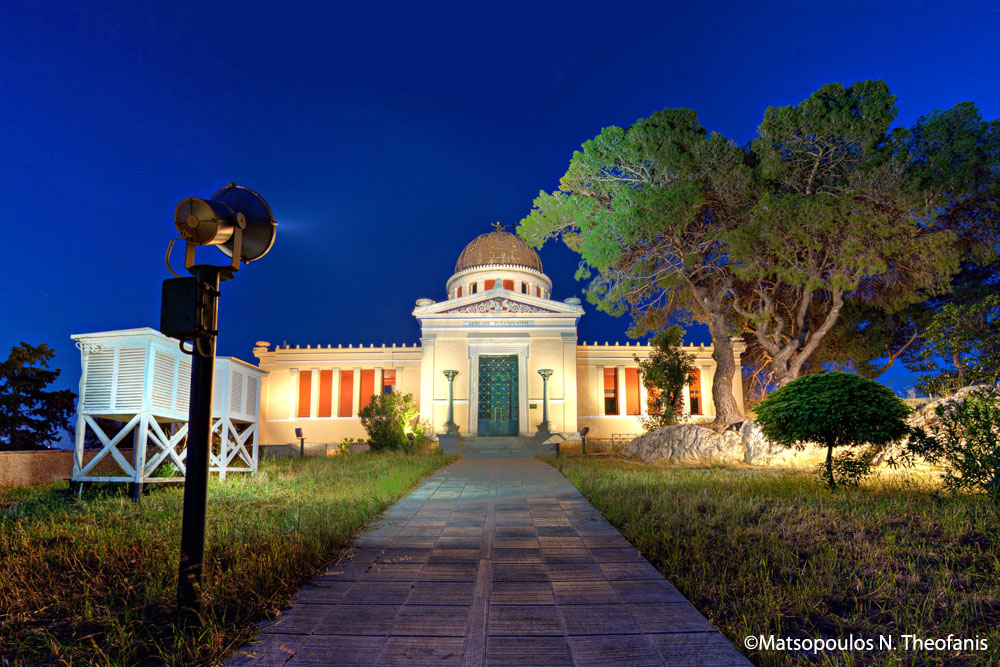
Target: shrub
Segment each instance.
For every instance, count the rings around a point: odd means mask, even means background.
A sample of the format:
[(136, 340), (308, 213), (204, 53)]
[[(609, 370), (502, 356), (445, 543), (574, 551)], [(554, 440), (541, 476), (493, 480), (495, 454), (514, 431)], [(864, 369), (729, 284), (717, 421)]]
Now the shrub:
[(359, 412), (360, 421), (368, 434), (372, 451), (398, 451), (409, 450), (409, 441), (406, 434), (412, 423), (418, 417), (418, 412), (413, 403), (412, 394), (392, 394), (373, 395), (368, 405)]
[(801, 449), (810, 442), (827, 448), (827, 458), (821, 474), (832, 491), (837, 487), (837, 471), (855, 483), (862, 479), (870, 468), (871, 457), (867, 454), (842, 458), (836, 462), (833, 453), (835, 447), (867, 444), (880, 447), (901, 439), (910, 432), (904, 420), (910, 410), (890, 389), (876, 382), (847, 373), (829, 372), (799, 378), (773, 392), (756, 407), (757, 420), (765, 437), (777, 443)]
[(970, 391), (962, 400), (950, 401), (936, 407), (935, 411), (940, 423), (934, 426), (930, 432), (919, 430), (912, 435), (907, 446), (910, 453), (918, 455), (932, 463), (943, 463), (946, 469), (943, 478), (944, 485), (953, 492), (968, 491), (985, 493), (995, 503), (1000, 504), (1000, 387), (988, 386)]
[(682, 409), (683, 388), (690, 380), (694, 368), (693, 357), (681, 351), (685, 330), (676, 324), (655, 334), (651, 341), (652, 349), (648, 359), (642, 360), (635, 356), (643, 384), (647, 390), (648, 416), (639, 418), (643, 428), (648, 431), (677, 423), (677, 415)]

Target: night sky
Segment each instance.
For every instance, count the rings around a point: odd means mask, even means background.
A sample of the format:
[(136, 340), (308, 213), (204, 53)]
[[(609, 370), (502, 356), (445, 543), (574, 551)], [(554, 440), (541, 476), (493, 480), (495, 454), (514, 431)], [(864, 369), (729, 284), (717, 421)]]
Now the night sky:
[[(898, 124), (911, 124), (920, 115), (971, 99), (988, 119), (1000, 116), (1000, 2), (817, 2), (317, 3), (311, 7), (282, 2), (0, 2), (0, 196), (7, 238), (0, 246), (0, 357), (19, 341), (54, 345), (61, 386), (77, 389), (80, 358), (70, 334), (158, 325), (160, 288), (176, 203), (188, 196), (207, 197), (230, 181), (255, 189), (270, 203), (280, 224), (273, 251), (222, 286), (219, 353), (251, 361), (254, 340), (305, 345), (417, 343), (419, 330), (410, 313), (417, 298), (444, 299), (444, 285), (463, 246), (498, 220), (512, 227), (527, 214), (539, 190), (554, 190), (575, 149), (609, 125), (626, 125), (665, 107), (692, 107), (705, 126), (743, 144), (752, 138), (766, 106), (796, 104), (824, 83), (883, 78), (898, 97)], [(578, 258), (561, 245), (546, 246), (540, 254), (558, 300), (582, 294), (573, 277)], [(585, 303), (580, 340), (625, 340), (626, 320), (603, 316)], [(221, 264), (223, 255), (210, 247), (199, 258)], [(708, 342), (703, 329), (691, 329), (688, 341)]]

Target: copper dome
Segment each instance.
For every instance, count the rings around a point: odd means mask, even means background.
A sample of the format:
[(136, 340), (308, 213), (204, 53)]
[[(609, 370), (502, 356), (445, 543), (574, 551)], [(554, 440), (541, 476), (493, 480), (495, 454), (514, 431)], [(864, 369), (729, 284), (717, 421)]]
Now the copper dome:
[(542, 265), (538, 254), (519, 237), (511, 233), (498, 230), (478, 236), (467, 245), (460, 255), (456, 264), (455, 273), (471, 268), (491, 265), (514, 266), (523, 267), (542, 272)]

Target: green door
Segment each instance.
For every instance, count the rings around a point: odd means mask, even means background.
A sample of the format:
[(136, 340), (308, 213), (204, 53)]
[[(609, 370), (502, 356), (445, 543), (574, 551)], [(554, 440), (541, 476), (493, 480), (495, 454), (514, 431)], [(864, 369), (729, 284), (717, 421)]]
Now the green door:
[(479, 357), (478, 436), (518, 436), (519, 415), (518, 404), (518, 355), (483, 355)]

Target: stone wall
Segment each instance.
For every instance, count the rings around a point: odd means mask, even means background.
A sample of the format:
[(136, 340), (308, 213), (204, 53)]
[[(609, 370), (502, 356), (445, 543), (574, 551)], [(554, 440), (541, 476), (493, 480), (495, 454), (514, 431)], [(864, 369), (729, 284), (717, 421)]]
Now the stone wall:
[[(69, 479), (72, 473), (74, 450), (39, 450), (37, 451), (22, 451), (0, 452), (0, 487), (40, 485)], [(108, 454), (95, 468), (100, 472), (113, 473), (120, 470)], [(85, 450), (84, 455), (85, 465), (101, 450)], [(132, 449), (122, 449), (121, 451), (126, 460), (132, 461)]]

